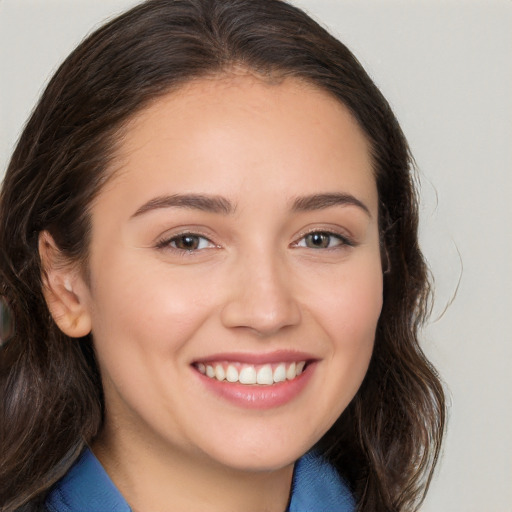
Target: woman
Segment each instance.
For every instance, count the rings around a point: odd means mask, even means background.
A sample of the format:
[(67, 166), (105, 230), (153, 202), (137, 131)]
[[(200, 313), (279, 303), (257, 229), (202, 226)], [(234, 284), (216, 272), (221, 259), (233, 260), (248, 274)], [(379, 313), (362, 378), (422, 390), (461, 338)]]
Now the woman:
[(6, 174), (0, 202), (1, 292), (13, 313), (16, 331), (2, 349), (2, 384), (5, 400), (2, 506), (7, 510), (94, 510), (395, 511), (415, 510), (425, 493), (439, 452), (444, 423), (444, 399), (439, 380), (417, 344), (417, 331), (427, 312), (428, 289), (425, 265), (417, 243), (417, 207), (407, 143), (387, 103), (350, 52), (298, 9), (278, 0), (153, 0), (144, 3), (99, 29), (74, 51), (54, 76), (22, 134)]

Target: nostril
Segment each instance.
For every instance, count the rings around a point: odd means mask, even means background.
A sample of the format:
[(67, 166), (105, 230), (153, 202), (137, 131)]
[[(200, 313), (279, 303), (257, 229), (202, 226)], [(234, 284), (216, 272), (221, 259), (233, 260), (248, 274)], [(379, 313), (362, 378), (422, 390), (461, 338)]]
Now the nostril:
[(249, 292), (244, 294), (245, 296), (229, 302), (225, 305), (221, 313), (221, 320), (224, 325), (229, 328), (245, 328), (261, 335), (267, 336), (278, 332), (282, 329), (300, 324), (301, 318), (301, 313), (299, 307), (292, 298), (287, 297), (274, 300), (270, 297), (266, 300)]

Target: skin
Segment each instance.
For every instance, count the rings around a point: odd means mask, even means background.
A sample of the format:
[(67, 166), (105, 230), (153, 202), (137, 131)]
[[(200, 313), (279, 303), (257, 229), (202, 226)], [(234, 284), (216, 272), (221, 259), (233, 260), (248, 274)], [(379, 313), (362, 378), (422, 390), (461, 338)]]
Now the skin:
[[(378, 228), (378, 197), (367, 140), (346, 107), (324, 92), (291, 78), (274, 85), (244, 74), (198, 80), (162, 98), (136, 116), (127, 127), (116, 157), (115, 174), (93, 204), (88, 284), (77, 274), (57, 268), (48, 280), (47, 300), (61, 328), (70, 335), (81, 335), (91, 329), (104, 386), (106, 407), (105, 425), (92, 448), (134, 510), (284, 511), (288, 500), (294, 461), (312, 447), (333, 424), (358, 390), (369, 363), (382, 302), (382, 275)], [(304, 351), (316, 360), (305, 388), (286, 404), (261, 410), (243, 408), (211, 393), (192, 363), (219, 353), (267, 354), (282, 351)], [(179, 194), (221, 196), (230, 206), (230, 213), (175, 206), (143, 208), (152, 199)], [(344, 194), (356, 199), (351, 204), (317, 205), (301, 212), (293, 208), (294, 200), (314, 194)], [(197, 234), (198, 249), (180, 250), (183, 232)], [(326, 249), (311, 244), (311, 232), (325, 233)], [(42, 238), (43, 259), (51, 252), (52, 240)]]

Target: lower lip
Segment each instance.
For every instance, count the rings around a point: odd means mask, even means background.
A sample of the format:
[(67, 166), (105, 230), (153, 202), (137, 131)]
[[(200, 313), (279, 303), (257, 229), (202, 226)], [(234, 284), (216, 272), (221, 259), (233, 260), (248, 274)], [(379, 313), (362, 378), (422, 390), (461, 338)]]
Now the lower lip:
[(216, 395), (239, 407), (250, 409), (269, 409), (285, 405), (293, 400), (303, 391), (310, 379), (314, 371), (315, 363), (311, 363), (306, 366), (302, 374), (293, 379), (271, 385), (246, 385), (238, 383), (232, 383), (225, 381), (219, 381), (213, 378), (208, 377), (195, 370), (198, 376), (207, 388)]

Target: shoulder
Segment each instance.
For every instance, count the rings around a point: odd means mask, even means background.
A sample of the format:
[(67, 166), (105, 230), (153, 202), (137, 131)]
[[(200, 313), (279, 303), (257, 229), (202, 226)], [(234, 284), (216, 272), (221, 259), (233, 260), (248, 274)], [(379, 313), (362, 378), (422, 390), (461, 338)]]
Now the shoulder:
[(353, 496), (346, 482), (340, 477), (335, 469), (318, 454), (310, 452), (298, 460), (295, 467), (291, 497), (288, 512), (355, 512), (356, 508)]

